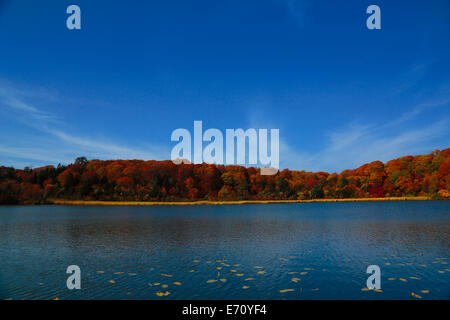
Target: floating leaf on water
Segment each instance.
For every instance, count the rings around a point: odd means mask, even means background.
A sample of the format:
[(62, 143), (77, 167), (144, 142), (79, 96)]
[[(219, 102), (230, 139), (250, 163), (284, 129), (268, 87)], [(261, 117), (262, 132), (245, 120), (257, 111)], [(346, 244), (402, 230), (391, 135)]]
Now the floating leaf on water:
[(153, 285), (157, 286), (161, 284), (159, 283), (154, 283)]
[(284, 258), (278, 258), (283, 261), (288, 261), (288, 259)]
[(162, 276), (169, 277), (173, 277), (173, 275), (165, 274), (161, 273), (160, 275)]
[(297, 272), (288, 272), (288, 274), (295, 274), (299, 272)]
[(221, 282), (225, 283), (227, 280), (228, 279), (222, 278), (218, 280), (222, 281)]
[(217, 267), (217, 270), (221, 270), (223, 268), (221, 267)]
[(56, 297), (52, 300), (56, 300), (55, 301), (60, 299), (57, 297)]
[(425, 264), (419, 264), (419, 266), (424, 267), (428, 266)]
[(387, 279), (391, 281), (393, 280), (396, 280), (396, 278), (392, 277)]
[(416, 294), (413, 292), (412, 291), (411, 296), (412, 296), (416, 298), (421, 299), (422, 297), (420, 295)]
[(191, 270), (188, 272), (192, 272), (190, 273), (195, 272), (195, 270)]
[(376, 292), (382, 293), (383, 291), (380, 289), (374, 289), (375, 293)]
[(166, 284), (161, 285), (162, 288), (167, 288), (169, 286)]
[(136, 275), (136, 273), (128, 273), (128, 275), (132, 276)]
[(403, 282), (407, 282), (407, 280), (403, 278), (399, 278), (399, 280)]
[(304, 268), (304, 270), (314, 270), (314, 268)]
[(198, 260), (193, 260), (194, 263), (198, 263), (200, 261)]
[(421, 293), (425, 294), (429, 293), (429, 290), (421, 290)]
[(402, 263), (398, 263), (397, 266), (404, 266), (406, 265)]
[(248, 289), (250, 287), (248, 286), (243, 286), (242, 289)]
[(295, 290), (293, 289), (282, 289), (284, 290), (279, 290), (280, 294), (281, 293), (291, 292)]
[(212, 280), (207, 280), (207, 283), (213, 283), (219, 281), (215, 279), (210, 279)]
[(225, 263), (222, 263), (222, 265), (226, 267), (230, 267), (230, 265)]
[(372, 290), (366, 287), (364, 288), (362, 288), (361, 291), (367, 291)]
[(235, 264), (232, 266), (237, 267), (241, 266), (239, 265), (241, 264)]
[(253, 278), (249, 277), (251, 278), (246, 278), (245, 281), (252, 281), (255, 279)]
[(254, 266), (254, 268), (258, 269), (262, 269), (264, 267), (258, 266)]
[(437, 271), (442, 274), (446, 272), (445, 271), (439, 270)]
[(97, 271), (98, 274), (104, 274), (104, 271)]
[(257, 274), (265, 274), (265, 271), (258, 271)]
[(234, 273), (238, 271), (235, 270), (229, 270)]
[(240, 277), (244, 275), (243, 273), (239, 273), (235, 275), (238, 276)]
[(296, 283), (300, 281), (302, 279), (298, 278), (293, 278), (290, 280)]
[(139, 266), (136, 268), (141, 269), (142, 269), (142, 266)]
[(130, 292), (125, 293), (128, 295), (129, 295), (133, 294)]
[(116, 282), (113, 280), (109, 280), (109, 284), (110, 283), (114, 284)]
[(182, 285), (182, 283), (177, 281), (176, 281), (172, 284), (178, 285)]
[(119, 275), (125, 273), (123, 272), (116, 272), (113, 274)]
[(166, 296), (170, 294), (171, 293), (167, 291), (165, 292), (156, 292), (156, 295), (159, 296)]
[(388, 266), (392, 264), (388, 262), (387, 262), (384, 264)]
[(207, 265), (208, 264), (212, 263), (212, 261), (206, 261)]
[(409, 279), (418, 280), (420, 280), (420, 278), (412, 276), (410, 277), (409, 278)]
[(305, 275), (309, 272), (300, 272), (300, 275)]

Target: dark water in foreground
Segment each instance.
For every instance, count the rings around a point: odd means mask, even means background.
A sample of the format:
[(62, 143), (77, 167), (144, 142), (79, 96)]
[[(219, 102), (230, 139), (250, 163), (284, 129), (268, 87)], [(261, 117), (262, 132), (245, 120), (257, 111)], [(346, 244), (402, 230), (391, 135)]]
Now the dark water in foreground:
[[(309, 203), (291, 204), (161, 207), (80, 207), (72, 206), (0, 207), (0, 299), (162, 299), (413, 299), (412, 291), (425, 299), (450, 299), (450, 202), (425, 202)], [(366, 267), (373, 264), (381, 267), (381, 292), (361, 291), (367, 280)], [(66, 286), (66, 267), (73, 264), (81, 267), (81, 290), (68, 290)], [(167, 296), (158, 297), (157, 292), (170, 292)], [(286, 289), (294, 291), (279, 292)]]

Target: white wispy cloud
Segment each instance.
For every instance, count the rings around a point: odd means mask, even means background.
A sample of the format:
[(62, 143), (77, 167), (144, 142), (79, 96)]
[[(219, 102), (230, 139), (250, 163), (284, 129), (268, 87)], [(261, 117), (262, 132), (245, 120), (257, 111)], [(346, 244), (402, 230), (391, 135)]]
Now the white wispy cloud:
[(10, 92), (7, 88), (0, 87), (0, 103), (5, 107), (12, 109), (17, 112), (21, 115), (34, 120), (45, 121), (56, 121), (56, 118), (52, 115), (48, 113), (38, 109), (34, 106), (30, 104), (25, 102), (19, 98), (18, 99), (17, 93)]
[(148, 146), (148, 151), (119, 145), (113, 142), (109, 141), (94, 140), (89, 138), (74, 136), (58, 130), (48, 130), (48, 132), (63, 141), (75, 146), (78, 146), (79, 150), (83, 150), (85, 152), (97, 157), (112, 159), (144, 159), (146, 160), (163, 159), (162, 155), (164, 148), (152, 146)]
[(2, 133), (0, 145), (1, 161), (8, 165), (26, 164), (35, 166), (44, 164), (67, 163), (71, 162), (75, 157), (83, 155), (89, 158), (104, 159), (142, 159), (147, 160), (152, 159), (161, 160), (169, 156), (169, 151), (164, 147), (146, 144), (139, 148), (126, 146), (104, 138), (82, 136), (70, 133), (67, 129), (67, 122), (46, 110), (28, 102), (30, 94), (29, 92), (23, 93), (16, 88), (0, 83), (0, 109), (4, 109), (4, 115), (14, 119), (18, 123), (26, 127), (33, 129), (36, 133), (24, 139), (16, 137), (17, 131), (12, 134)]
[(297, 24), (300, 28), (304, 26), (306, 17), (306, 10), (307, 4), (306, 0), (285, 0), (286, 6), (290, 15), (291, 15)]
[[(366, 122), (351, 120), (346, 124), (331, 131), (325, 131), (322, 137), (314, 137), (323, 139), (323, 146), (316, 152), (311, 152), (311, 145), (303, 148), (301, 144), (293, 140), (289, 140), (283, 133), (285, 129), (285, 123), (281, 123), (274, 116), (276, 112), (269, 102), (263, 99), (247, 104), (249, 110), (247, 115), (249, 128), (280, 128), (280, 169), (288, 168), (296, 170), (338, 172), (347, 169), (356, 168), (366, 163), (378, 160), (385, 162), (395, 158), (407, 155), (428, 153), (439, 148), (446, 148), (450, 146), (450, 118), (446, 117), (430, 122), (420, 121), (420, 116), (450, 107), (449, 91), (444, 91), (439, 97), (416, 105), (409, 110), (386, 122), (380, 123)], [(293, 139), (305, 139), (305, 135), (290, 138)]]
[[(300, 152), (285, 141), (280, 142), (280, 158), (281, 166), (299, 170), (322, 171), (334, 171), (339, 172), (345, 169), (355, 168), (363, 164), (377, 160), (385, 162), (396, 157), (412, 154), (431, 152), (433, 148), (448, 147), (450, 142), (450, 119), (444, 118), (422, 127), (414, 127), (408, 126), (402, 130), (394, 130), (393, 128), (402, 124), (406, 124), (424, 112), (435, 107), (448, 107), (450, 103), (449, 98), (419, 105), (410, 112), (403, 114), (389, 122), (382, 124), (364, 124), (353, 122), (342, 128), (327, 134), (326, 148), (316, 153)], [(445, 145), (441, 146), (433, 144), (439, 139), (444, 141)]]

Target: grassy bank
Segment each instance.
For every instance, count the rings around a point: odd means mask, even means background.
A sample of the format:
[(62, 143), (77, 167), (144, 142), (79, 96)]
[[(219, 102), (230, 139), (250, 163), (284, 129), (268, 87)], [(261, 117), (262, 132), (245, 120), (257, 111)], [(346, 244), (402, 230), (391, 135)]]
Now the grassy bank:
[(147, 205), (226, 205), (233, 204), (231, 205), (248, 204), (265, 204), (288, 203), (302, 203), (325, 202), (352, 202), (375, 201), (392, 201), (423, 200), (432, 200), (428, 197), (386, 197), (382, 198), (359, 198), (337, 199), (325, 199), (303, 200), (253, 200), (231, 201), (196, 201), (188, 202), (190, 201), (172, 202), (156, 202), (128, 201), (93, 201), (71, 200), (63, 200), (55, 199), (49, 200), (49, 203), (57, 205), (120, 205), (125, 206), (134, 205), (138, 205), (142, 206)]

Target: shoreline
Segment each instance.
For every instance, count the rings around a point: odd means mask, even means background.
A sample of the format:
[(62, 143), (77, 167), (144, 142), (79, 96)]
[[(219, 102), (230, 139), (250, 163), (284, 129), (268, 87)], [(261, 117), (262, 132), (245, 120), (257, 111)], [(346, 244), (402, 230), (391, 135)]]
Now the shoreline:
[(434, 200), (429, 197), (422, 196), (420, 197), (396, 197), (374, 198), (359, 198), (337, 199), (322, 199), (300, 200), (249, 200), (227, 201), (212, 201), (208, 200), (171, 202), (165, 201), (100, 201), (94, 200), (90, 201), (78, 200), (63, 200), (55, 199), (49, 200), (49, 204), (58, 205), (78, 205), (80, 206), (84, 205), (91, 206), (89, 205), (104, 206), (153, 206), (176, 205), (230, 205), (253, 204), (272, 204), (295, 203), (309, 203), (332, 202), (351, 202), (396, 201), (421, 201)]

